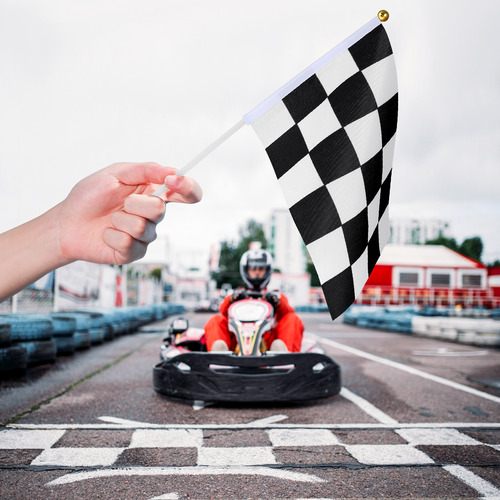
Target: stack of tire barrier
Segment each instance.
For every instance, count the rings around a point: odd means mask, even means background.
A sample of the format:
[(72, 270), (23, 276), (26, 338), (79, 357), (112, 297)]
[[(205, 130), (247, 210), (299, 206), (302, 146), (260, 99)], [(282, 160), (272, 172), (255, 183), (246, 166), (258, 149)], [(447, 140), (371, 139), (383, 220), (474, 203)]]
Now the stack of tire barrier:
[(489, 318), (485, 318), (482, 312), (479, 317), (455, 317), (447, 316), (454, 311), (432, 309), (428, 308), (419, 309), (411, 307), (393, 307), (353, 305), (343, 314), (343, 322), (364, 328), (377, 329), (428, 337), (449, 341), (480, 346), (500, 346), (500, 322), (496, 318), (494, 310)]
[(416, 315), (413, 319), (413, 333), (420, 336), (430, 337), (466, 344), (482, 346), (500, 346), (500, 321), (494, 319), (486, 318), (442, 317), (427, 317)]
[(53, 324), (54, 338), (57, 348), (57, 355), (71, 355), (75, 352), (76, 344), (74, 333), (76, 330), (76, 319), (72, 317), (52, 314), (51, 319)]
[(2, 317), (2, 320), (7, 322), (11, 325), (12, 340), (15, 344), (24, 348), (27, 353), (27, 365), (31, 366), (39, 364), (50, 363), (55, 362), (57, 353), (57, 344), (53, 337), (54, 327), (49, 315), (43, 314), (10, 314)]
[(55, 362), (58, 356), (69, 356), (78, 351), (84, 350), (111, 340), (121, 335), (134, 333), (142, 326), (159, 321), (176, 314), (182, 314), (185, 310), (183, 306), (169, 303), (125, 308), (105, 308), (42, 314), (25, 313), (0, 315), (0, 377), (4, 374), (14, 375), (23, 374), (31, 366)]
[(10, 323), (4, 320), (0, 320), (0, 375), (7, 373), (23, 373), (27, 367), (27, 350), (23, 346), (12, 344), (12, 328)]

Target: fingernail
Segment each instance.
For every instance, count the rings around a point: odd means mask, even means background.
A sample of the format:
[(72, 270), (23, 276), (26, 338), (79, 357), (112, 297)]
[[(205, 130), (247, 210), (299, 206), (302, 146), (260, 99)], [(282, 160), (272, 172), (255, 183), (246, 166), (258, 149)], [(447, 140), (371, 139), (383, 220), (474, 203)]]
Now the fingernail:
[(166, 176), (165, 183), (170, 189), (175, 190), (179, 189), (180, 186), (182, 182), (182, 178), (174, 175)]

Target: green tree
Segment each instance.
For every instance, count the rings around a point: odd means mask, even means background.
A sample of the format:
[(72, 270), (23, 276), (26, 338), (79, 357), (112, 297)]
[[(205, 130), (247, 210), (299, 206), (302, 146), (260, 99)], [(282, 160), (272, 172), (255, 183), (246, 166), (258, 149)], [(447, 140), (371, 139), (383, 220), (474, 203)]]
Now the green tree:
[(439, 237), (425, 242), (426, 245), (442, 245), (453, 250), (458, 252), (459, 248), (455, 238), (448, 238), (443, 236), (439, 236)]
[(224, 283), (229, 283), (234, 288), (243, 285), (239, 271), (239, 262), (243, 253), (249, 249), (250, 242), (255, 241), (259, 241), (264, 249), (267, 248), (267, 241), (262, 224), (253, 219), (249, 219), (246, 224), (239, 229), (239, 239), (238, 243), (231, 241), (222, 241), (221, 246), (219, 269), (217, 272), (212, 273), (212, 279), (216, 280), (218, 289)]
[(477, 237), (473, 237), (465, 239), (460, 246), (458, 251), (462, 254), (478, 261), (481, 261), (481, 255), (483, 250), (483, 246), (482, 239), (476, 236)]
[(481, 262), (481, 256), (483, 249), (483, 245), (482, 241), (480, 237), (473, 237), (464, 239), (462, 243), (459, 246), (454, 238), (449, 238), (442, 236), (435, 239), (426, 241), (425, 245), (443, 245), (463, 255), (474, 259)]
[(162, 277), (162, 269), (160, 268), (153, 268), (149, 273), (149, 277), (150, 277), (158, 281), (161, 281)]
[(310, 274), (310, 286), (313, 287), (320, 287), (321, 285), (317, 272), (314, 265), (312, 261), (308, 261), (306, 265), (306, 272)]

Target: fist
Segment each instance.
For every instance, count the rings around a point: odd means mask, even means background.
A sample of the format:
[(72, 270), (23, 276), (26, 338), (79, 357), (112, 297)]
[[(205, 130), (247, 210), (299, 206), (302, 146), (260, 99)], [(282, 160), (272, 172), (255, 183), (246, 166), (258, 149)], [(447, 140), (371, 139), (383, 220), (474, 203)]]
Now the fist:
[(241, 300), (247, 298), (248, 294), (247, 295), (247, 290), (242, 288), (239, 288), (234, 291), (231, 298), (231, 302), (233, 302)]
[(264, 297), (266, 301), (270, 303), (274, 308), (279, 307), (280, 303), (280, 296), (278, 292), (267, 292)]

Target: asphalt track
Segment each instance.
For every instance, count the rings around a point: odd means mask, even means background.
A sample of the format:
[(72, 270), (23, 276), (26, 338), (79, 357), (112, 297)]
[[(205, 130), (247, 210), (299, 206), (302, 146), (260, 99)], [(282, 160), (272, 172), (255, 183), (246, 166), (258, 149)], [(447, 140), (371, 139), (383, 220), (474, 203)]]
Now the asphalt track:
[[(0, 499), (69, 499), (74, 498), (129, 499), (366, 498), (500, 498), (500, 429), (499, 414), (500, 351), (372, 330), (360, 329), (329, 320), (326, 314), (303, 314), (308, 334), (317, 338), (342, 367), (343, 389), (339, 396), (304, 404), (270, 405), (215, 405), (200, 401), (174, 401), (152, 391), (151, 366), (157, 361), (161, 336), (169, 320), (146, 327), (141, 331), (66, 358), (59, 358), (56, 364), (30, 370), (24, 379), (0, 382), (0, 422), (7, 426), (0, 432)], [(191, 325), (202, 326), (209, 316), (190, 314)]]

